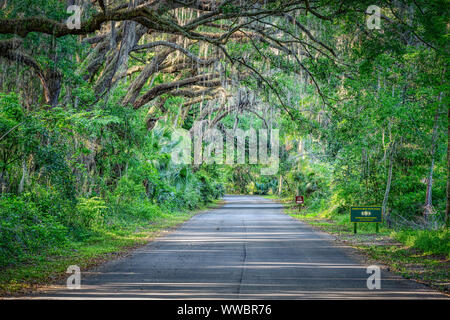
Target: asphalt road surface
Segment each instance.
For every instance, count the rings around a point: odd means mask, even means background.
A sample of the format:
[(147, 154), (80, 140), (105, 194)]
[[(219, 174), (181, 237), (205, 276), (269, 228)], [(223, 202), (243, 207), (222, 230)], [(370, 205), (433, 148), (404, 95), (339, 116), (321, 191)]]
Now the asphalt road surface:
[(93, 298), (146, 299), (412, 299), (448, 299), (444, 295), (412, 281), (403, 279), (381, 269), (381, 289), (368, 290), (367, 285), (367, 267), (352, 248), (337, 244), (331, 236), (317, 231), (283, 213), (281, 205), (257, 196), (227, 196), (223, 207), (197, 215), (174, 231), (153, 241), (124, 258), (109, 262), (89, 272), (82, 270), (81, 289), (69, 291), (64, 285), (38, 294), (30, 298), (89, 299)]

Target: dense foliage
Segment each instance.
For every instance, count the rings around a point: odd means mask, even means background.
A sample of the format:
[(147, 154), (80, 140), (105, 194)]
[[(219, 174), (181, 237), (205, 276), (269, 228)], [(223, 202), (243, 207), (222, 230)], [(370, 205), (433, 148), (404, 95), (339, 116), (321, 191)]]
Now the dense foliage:
[[(29, 256), (44, 251), (55, 252), (69, 244), (113, 232), (129, 232), (131, 226), (147, 223), (165, 215), (191, 210), (229, 193), (305, 195), (307, 209), (343, 219), (351, 205), (383, 205), (387, 227), (399, 229), (429, 229), (422, 234), (445, 227), (448, 222), (448, 98), (448, 3), (444, 1), (376, 1), (382, 10), (381, 29), (367, 30), (365, 10), (373, 1), (152, 1), (113, 1), (106, 3), (102, 1), (8, 1), (0, 3), (0, 267), (26, 262)], [(179, 142), (171, 138), (175, 129), (183, 128), (191, 132), (198, 121), (204, 128), (221, 130), (280, 129), (279, 171), (274, 175), (261, 175), (261, 164), (177, 164), (170, 155)], [(70, 29), (60, 22), (69, 16), (65, 8), (72, 3), (82, 6), (82, 25), (80, 29)], [(421, 244), (432, 238), (443, 243), (437, 250), (444, 252), (448, 249), (448, 231), (415, 238)], [(405, 233), (398, 236), (412, 242)]]
[(142, 112), (131, 112), (112, 103), (89, 111), (69, 107), (29, 112), (23, 109), (16, 93), (0, 95), (0, 108), (2, 132), (11, 132), (1, 140), (1, 161), (2, 193), (0, 199), (0, 266), (26, 260), (27, 256), (42, 250), (54, 250), (72, 242), (101, 233), (120, 229), (138, 221), (150, 221), (165, 214), (196, 209), (200, 205), (224, 195), (221, 184), (213, 179), (214, 170), (201, 167), (194, 170), (189, 166), (171, 163), (170, 153), (175, 143), (170, 139), (171, 131), (163, 124), (151, 131), (146, 130)]

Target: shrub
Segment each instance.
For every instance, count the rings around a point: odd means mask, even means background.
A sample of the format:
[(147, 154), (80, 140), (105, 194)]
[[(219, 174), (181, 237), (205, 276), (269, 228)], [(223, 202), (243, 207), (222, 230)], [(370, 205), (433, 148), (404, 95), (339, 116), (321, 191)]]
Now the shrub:
[(2, 195), (0, 198), (0, 266), (4, 266), (8, 264), (19, 262), (25, 259), (28, 254), (36, 253), (41, 250), (51, 247), (63, 247), (67, 242), (67, 238), (68, 232), (67, 228), (60, 223), (57, 218), (51, 215), (46, 212), (40, 211), (38, 206), (34, 202), (26, 201), (22, 197), (9, 195)]
[(450, 256), (450, 229), (442, 229), (440, 230), (405, 230), (394, 232), (393, 233), (394, 238), (408, 246), (419, 249), (428, 254), (444, 254)]
[(72, 213), (67, 216), (67, 221), (71, 226), (84, 228), (89, 229), (94, 229), (103, 225), (105, 209), (107, 209), (107, 207), (104, 200), (98, 197), (94, 197), (90, 198), (79, 198), (78, 203)]

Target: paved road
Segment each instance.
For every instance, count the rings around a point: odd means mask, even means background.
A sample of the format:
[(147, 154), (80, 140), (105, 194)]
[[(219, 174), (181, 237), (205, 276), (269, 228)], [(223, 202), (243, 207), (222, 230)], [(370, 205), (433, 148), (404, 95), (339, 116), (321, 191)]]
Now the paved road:
[(313, 230), (308, 226), (284, 214), (279, 204), (257, 196), (227, 196), (225, 205), (218, 209), (195, 216), (175, 231), (135, 251), (131, 256), (107, 263), (90, 273), (83, 272), (81, 290), (68, 290), (63, 287), (40, 294), (39, 298), (73, 298), (192, 299), (356, 299), (381, 298), (389, 299), (428, 298), (447, 298), (442, 295), (412, 281), (405, 280), (383, 271), (381, 275), (381, 290), (368, 290), (366, 284), (368, 275), (366, 271), (367, 266), (358, 262), (353, 249), (337, 245), (330, 236)]

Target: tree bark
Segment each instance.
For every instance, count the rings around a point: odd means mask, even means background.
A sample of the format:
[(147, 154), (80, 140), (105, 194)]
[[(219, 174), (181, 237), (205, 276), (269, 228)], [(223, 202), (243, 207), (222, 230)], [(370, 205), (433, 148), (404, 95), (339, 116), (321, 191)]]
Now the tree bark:
[[(437, 135), (439, 115), (439, 106), (438, 106), (435, 113), (431, 145), (431, 163), (428, 176), (427, 183), (426, 198), (425, 200), (424, 211), (423, 213), (426, 220), (428, 220), (428, 215), (432, 213), (432, 193), (433, 179), (433, 175), (435, 159), (435, 154)], [(438, 100), (441, 101), (442, 92)]]
[(28, 174), (28, 172), (26, 162), (26, 157), (24, 156), (22, 160), (22, 177), (20, 181), (18, 189), (18, 193), (21, 194), (24, 190), (24, 188)]
[(280, 174), (279, 178), (278, 193), (280, 195), (281, 195), (282, 189), (282, 184), (283, 180), (282, 179), (282, 175)]
[(102, 95), (106, 91), (110, 90), (114, 83), (114, 76), (125, 68), (126, 71), (129, 53), (146, 31), (145, 27), (137, 26), (135, 22), (126, 21), (128, 22), (124, 22), (123, 35), (118, 49), (116, 48), (111, 48), (106, 65), (95, 84), (94, 90), (98, 96)]
[(447, 184), (446, 193), (447, 201), (445, 215), (445, 224), (447, 228), (449, 225), (449, 219), (448, 221), (450, 206), (450, 174), (449, 176), (450, 168), (450, 108), (448, 108), (448, 123), (447, 128), (448, 126), (447, 145)]
[(61, 86), (62, 74), (57, 71), (52, 69), (50, 70), (45, 70), (44, 75), (45, 83), (43, 83), (44, 89), (44, 94), (46, 103), (52, 107), (56, 107), (58, 103), (59, 95), (61, 90)]
[[(217, 74), (202, 74), (193, 77), (185, 78), (185, 79), (168, 83), (164, 83), (156, 86), (152, 88), (139, 98), (133, 105), (134, 109), (138, 109), (150, 101), (158, 96), (168, 92), (176, 88), (177, 89), (185, 86), (197, 84), (204, 86), (208, 85), (207, 81), (217, 78)], [(213, 83), (216, 85), (218, 83)]]
[(385, 216), (385, 219), (389, 228), (391, 227), (391, 222), (390, 215), (387, 211), (387, 207), (388, 199), (390, 191), (392, 179), (393, 162), (394, 146), (394, 144), (391, 148), (390, 152), (389, 163), (388, 175), (385, 192), (382, 207), (382, 211)]
[(122, 105), (134, 104), (139, 95), (142, 88), (147, 81), (149, 77), (159, 70), (160, 65), (174, 49), (169, 49), (161, 52), (155, 55), (150, 63), (147, 64), (139, 75), (131, 84), (126, 95), (122, 101)]

